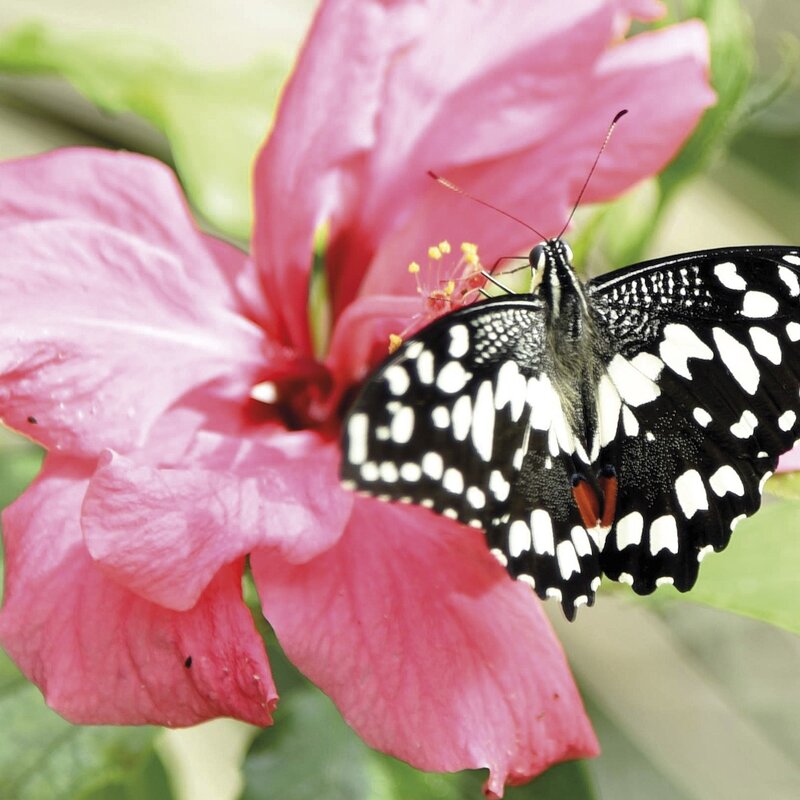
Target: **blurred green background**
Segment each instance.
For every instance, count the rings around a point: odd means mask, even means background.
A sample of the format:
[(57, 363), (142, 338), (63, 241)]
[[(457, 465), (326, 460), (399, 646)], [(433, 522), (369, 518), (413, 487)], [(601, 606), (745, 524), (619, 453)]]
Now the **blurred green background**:
[[(528, 786), (507, 791), (508, 798), (652, 798), (670, 800), (800, 797), (800, 511), (791, 478), (772, 486), (790, 499), (772, 499), (756, 520), (741, 525), (727, 554), (705, 563), (697, 591), (682, 598), (667, 588), (647, 600), (611, 590), (572, 626), (548, 608), (575, 671), (603, 747), (603, 756), (591, 762), (558, 767)], [(140, 0), (137, 4), (111, 4), (97, 0), (0, 0), (0, 158), (16, 157), (74, 143), (143, 150), (176, 166), (205, 226), (245, 243), (250, 222), (247, 180), (251, 155), (267, 130), (276, 98), (314, 7), (313, 1)], [(329, 702), (294, 671), (265, 630), (281, 699), (275, 727), (263, 732), (226, 719), (185, 730), (72, 727), (45, 708), (40, 696), (0, 651), (0, 797), (4, 800), (146, 798), (185, 800), (281, 800), (479, 797), (482, 774), (423, 775), (392, 759), (372, 753), (345, 726)], [(796, 0), (675, 0), (669, 8), (677, 18), (700, 13), (709, 19), (715, 50), (715, 79), (722, 102), (671, 170), (605, 210), (581, 209), (575, 250), (595, 264), (621, 264), (637, 257), (734, 244), (800, 243), (800, 87), (797, 76), (800, 5)], [(0, 431), (0, 504), (7, 505), (35, 474), (41, 455), (22, 439)]]

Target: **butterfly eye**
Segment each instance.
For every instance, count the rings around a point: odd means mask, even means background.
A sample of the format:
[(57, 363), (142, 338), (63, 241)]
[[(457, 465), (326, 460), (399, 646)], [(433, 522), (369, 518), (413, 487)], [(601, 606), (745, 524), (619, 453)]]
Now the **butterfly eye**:
[(532, 268), (537, 271), (541, 271), (544, 267), (546, 262), (546, 250), (544, 244), (537, 244), (530, 252), (529, 257), (529, 261)]

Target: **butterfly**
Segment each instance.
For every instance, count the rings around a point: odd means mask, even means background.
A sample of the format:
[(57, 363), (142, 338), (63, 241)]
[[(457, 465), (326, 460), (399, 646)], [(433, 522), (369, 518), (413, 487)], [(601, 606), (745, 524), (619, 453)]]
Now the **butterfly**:
[(489, 547), (513, 577), (530, 583), (541, 598), (557, 598), (569, 620), (581, 605), (592, 605), (603, 575), (644, 595), (667, 583), (684, 592), (694, 585), (704, 555), (725, 548), (736, 525), (758, 509), (764, 484), (800, 432), (800, 248), (774, 246), (713, 249), (639, 263), (582, 283), (574, 269), (569, 247), (560, 237), (542, 242), (530, 250), (531, 291), (483, 299), (435, 320), (408, 339), (369, 376), (345, 417), (342, 444), (344, 485), (387, 500), (413, 503), (485, 531)]

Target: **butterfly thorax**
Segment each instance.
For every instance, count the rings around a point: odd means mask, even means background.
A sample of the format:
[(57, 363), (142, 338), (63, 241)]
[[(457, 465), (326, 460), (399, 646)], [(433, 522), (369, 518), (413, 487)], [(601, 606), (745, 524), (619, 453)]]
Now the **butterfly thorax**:
[(596, 399), (595, 389), (602, 363), (597, 359), (597, 335), (584, 285), (571, 266), (572, 254), (568, 245), (560, 239), (553, 239), (535, 246), (530, 254), (534, 291), (544, 302), (546, 321), (546, 346), (552, 366), (552, 382), (560, 398), (563, 412), (575, 435), (587, 446), (592, 437), (596, 415), (595, 411)]

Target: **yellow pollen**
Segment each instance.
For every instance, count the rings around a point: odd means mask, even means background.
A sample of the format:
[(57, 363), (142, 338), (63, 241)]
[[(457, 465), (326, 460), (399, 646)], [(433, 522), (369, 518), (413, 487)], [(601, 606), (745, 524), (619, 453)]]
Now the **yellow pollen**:
[(389, 335), (389, 343), (388, 348), (389, 354), (393, 353), (399, 348), (403, 341), (403, 337), (393, 333)]
[(465, 255), (477, 255), (477, 245), (473, 243), (467, 242), (462, 242), (460, 246), (461, 252)]
[(429, 247), (428, 251), (428, 255), (430, 259), (439, 261), (442, 257), (442, 252), (439, 247), (434, 245), (434, 246)]
[(442, 254), (448, 254), (451, 252), (451, 248), (450, 244), (447, 240), (443, 240), (438, 244), (438, 248)]
[(474, 266), (479, 263), (479, 260), (477, 254), (471, 252), (464, 255), (464, 260), (469, 264)]
[(455, 289), (455, 283), (453, 280), (449, 280), (446, 285), (444, 291), (445, 295), (449, 297), (452, 295)]
[(412, 274), (419, 273), (420, 269), (420, 265), (416, 261), (412, 261), (408, 266), (408, 272)]

